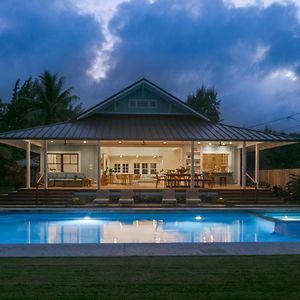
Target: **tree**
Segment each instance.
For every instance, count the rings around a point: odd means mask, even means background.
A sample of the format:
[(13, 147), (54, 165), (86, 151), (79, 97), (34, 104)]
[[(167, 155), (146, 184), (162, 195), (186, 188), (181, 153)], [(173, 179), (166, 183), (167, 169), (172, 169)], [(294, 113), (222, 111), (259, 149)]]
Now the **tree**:
[(34, 92), (34, 96), (30, 100), (30, 104), (29, 115), (31, 120), (36, 120), (38, 125), (48, 124), (57, 122), (64, 121), (71, 119), (77, 116), (82, 110), (81, 104), (77, 104), (79, 97), (72, 94), (73, 88), (64, 89), (65, 80), (64, 77), (60, 77), (56, 74), (52, 75), (49, 71), (45, 71), (42, 75), (39, 76), (37, 80)]
[(215, 122), (219, 122), (221, 121), (220, 116), (220, 102), (221, 102), (217, 97), (217, 93), (214, 89), (213, 87), (209, 88), (206, 88), (203, 84), (200, 89), (197, 89), (195, 94), (189, 95), (187, 98), (187, 104), (193, 109), (207, 117), (210, 121)]
[(7, 105), (5, 113), (3, 117), (5, 125), (5, 130), (13, 130), (27, 127), (32, 125), (28, 118), (28, 113), (30, 106), (29, 99), (33, 98), (34, 96), (36, 85), (36, 81), (33, 81), (30, 76), (27, 80), (26, 79), (21, 87), (19, 78), (15, 83), (12, 93), (11, 100)]

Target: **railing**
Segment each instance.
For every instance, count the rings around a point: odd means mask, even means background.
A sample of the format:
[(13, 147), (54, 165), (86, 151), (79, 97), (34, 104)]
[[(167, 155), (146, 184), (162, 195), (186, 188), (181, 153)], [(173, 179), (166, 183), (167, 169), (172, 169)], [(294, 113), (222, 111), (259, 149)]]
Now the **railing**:
[(258, 185), (257, 183), (250, 175), (250, 174), (246, 172), (246, 178), (247, 176), (254, 185), (255, 187), (256, 190)]
[(41, 175), (37, 175), (36, 186), (36, 203), (37, 205), (39, 201), (38, 200), (38, 189), (40, 185), (42, 185), (44, 177), (44, 176), (42, 173)]
[(258, 184), (246, 171), (246, 176), (249, 180), (250, 178), (250, 181), (254, 184), (255, 188), (255, 201), (257, 201), (257, 190)]

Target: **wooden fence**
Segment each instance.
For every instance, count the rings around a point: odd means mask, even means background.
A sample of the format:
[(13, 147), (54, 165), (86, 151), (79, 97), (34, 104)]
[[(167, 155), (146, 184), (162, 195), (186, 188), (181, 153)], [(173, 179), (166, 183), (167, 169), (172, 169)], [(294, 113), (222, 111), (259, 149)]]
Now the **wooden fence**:
[(272, 186), (279, 186), (284, 187), (289, 180), (291, 179), (289, 178), (290, 174), (293, 174), (300, 175), (300, 168), (296, 169), (280, 169), (264, 170), (260, 170), (260, 182), (267, 182)]

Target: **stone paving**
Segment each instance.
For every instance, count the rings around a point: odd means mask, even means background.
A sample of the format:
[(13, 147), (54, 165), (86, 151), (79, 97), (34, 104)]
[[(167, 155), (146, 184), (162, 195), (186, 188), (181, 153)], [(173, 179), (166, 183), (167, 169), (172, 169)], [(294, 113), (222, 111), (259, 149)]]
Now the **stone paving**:
[(300, 254), (300, 243), (270, 243), (265, 243), (191, 243), (176, 243), (154, 244), (150, 243), (144, 244), (65, 244), (52, 244), (42, 245), (38, 244), (24, 245), (0, 245), (0, 257), (52, 257), (75, 256), (196, 256), (219, 255), (280, 255), (285, 254), (287, 255)]

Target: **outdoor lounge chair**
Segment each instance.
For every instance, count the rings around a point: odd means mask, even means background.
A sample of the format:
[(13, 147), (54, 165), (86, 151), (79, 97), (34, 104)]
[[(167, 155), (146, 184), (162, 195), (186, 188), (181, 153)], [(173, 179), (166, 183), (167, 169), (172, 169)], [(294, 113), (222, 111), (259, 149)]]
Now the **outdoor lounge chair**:
[(163, 193), (162, 204), (165, 205), (163, 204), (168, 205), (176, 205), (177, 203), (176, 197), (175, 194), (175, 190), (173, 189), (165, 189), (164, 191), (163, 189)]
[(109, 200), (109, 191), (107, 190), (101, 190), (103, 191), (99, 191), (96, 193), (96, 197), (93, 201), (94, 204), (108, 204)]
[(127, 205), (129, 204), (131, 204), (129, 205), (134, 204), (133, 191), (134, 190), (121, 190), (119, 202), (119, 204), (123, 204)]
[(186, 192), (186, 204), (195, 205), (199, 204), (201, 201), (200, 196), (199, 198), (199, 193), (197, 189), (188, 189)]

